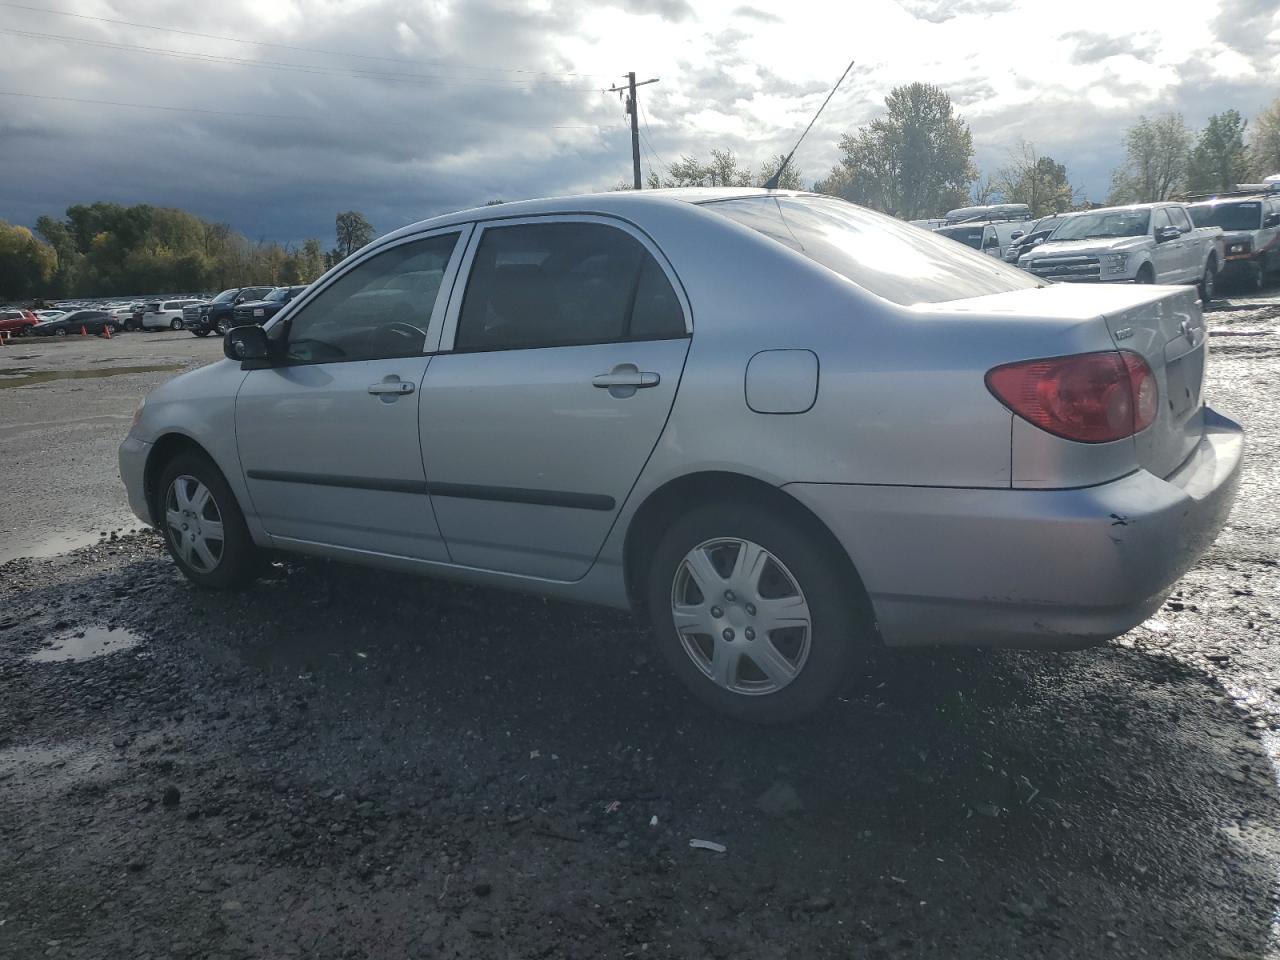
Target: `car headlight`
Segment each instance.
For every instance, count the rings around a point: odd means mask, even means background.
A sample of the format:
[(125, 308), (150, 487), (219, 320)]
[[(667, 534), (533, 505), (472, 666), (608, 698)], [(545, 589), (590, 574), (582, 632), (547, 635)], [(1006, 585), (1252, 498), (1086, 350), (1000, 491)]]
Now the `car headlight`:
[(1227, 250), (1227, 254), (1248, 254), (1250, 251), (1250, 244), (1247, 242), (1239, 242), (1228, 245)]
[(265, 312), (263, 308), (255, 308), (253, 311), (253, 316), (258, 317), (264, 316)]
[(1125, 272), (1127, 264), (1127, 254), (1121, 253), (1105, 254), (1101, 259), (1104, 272), (1116, 274)]
[(131, 426), (131, 431), (137, 427), (144, 410), (145, 404), (145, 395), (139, 402), (133, 414)]

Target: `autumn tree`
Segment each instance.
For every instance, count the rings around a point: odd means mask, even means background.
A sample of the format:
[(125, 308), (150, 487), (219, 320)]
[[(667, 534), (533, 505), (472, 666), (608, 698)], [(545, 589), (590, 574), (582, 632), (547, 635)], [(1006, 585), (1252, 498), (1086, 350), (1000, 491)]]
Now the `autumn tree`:
[(1191, 134), (1180, 114), (1169, 113), (1153, 119), (1143, 116), (1127, 130), (1124, 138), (1125, 162), (1114, 174), (1110, 202), (1115, 203), (1153, 202), (1167, 200), (1182, 190), (1186, 180), (1191, 148)]
[(841, 138), (839, 146), (844, 155), (835, 169), (814, 188), (909, 220), (936, 215), (968, 201), (969, 185), (979, 176), (973, 162), (972, 134), (962, 118), (955, 113), (949, 96), (939, 87), (921, 82), (894, 88), (885, 99), (886, 115)]
[(1056, 162), (1051, 157), (1038, 154), (1033, 144), (1023, 140), (1011, 152), (1007, 163), (1001, 167), (993, 181), (994, 189), (1001, 194), (1005, 203), (1026, 203), (1031, 209), (1033, 217), (1041, 217), (1071, 209), (1076, 194), (1069, 182), (1065, 166)]
[(1259, 180), (1271, 175), (1280, 174), (1280, 99), (1277, 99), (1255, 119), (1250, 137), (1247, 157), (1253, 178)]
[(37, 239), (30, 229), (0, 221), (0, 301), (24, 299), (48, 293), (48, 285), (53, 278), (57, 267), (57, 255), (53, 247)]
[(336, 239), (336, 252), (342, 260), (372, 242), (375, 237), (375, 232), (373, 227), (362, 214), (354, 210), (337, 214), (335, 223)]

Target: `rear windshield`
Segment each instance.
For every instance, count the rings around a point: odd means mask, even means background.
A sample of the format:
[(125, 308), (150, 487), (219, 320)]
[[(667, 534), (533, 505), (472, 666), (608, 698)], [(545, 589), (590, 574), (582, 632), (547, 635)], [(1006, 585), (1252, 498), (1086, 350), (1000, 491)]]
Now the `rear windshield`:
[(950, 301), (1042, 286), (1035, 277), (934, 233), (841, 200), (812, 196), (781, 197), (763, 196), (707, 203), (704, 208), (728, 217), (787, 246), (884, 299), (904, 305)]
[(1220, 227), (1225, 230), (1257, 230), (1261, 228), (1262, 204), (1258, 201), (1197, 205), (1188, 208), (1196, 227)]

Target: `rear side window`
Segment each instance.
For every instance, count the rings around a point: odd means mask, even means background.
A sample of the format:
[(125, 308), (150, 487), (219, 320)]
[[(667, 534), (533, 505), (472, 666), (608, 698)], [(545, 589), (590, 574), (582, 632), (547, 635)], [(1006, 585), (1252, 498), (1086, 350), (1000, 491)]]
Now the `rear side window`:
[(777, 197), (769, 196), (710, 202), (703, 208), (724, 215), (796, 251), (880, 297), (903, 305), (943, 302), (1044, 286), (1036, 277), (953, 240), (841, 200), (815, 196)]
[(681, 337), (686, 333), (682, 307), (663, 270), (641, 243), (621, 229), (597, 223), (554, 222), (493, 227), (485, 229), (474, 259), (458, 321), (454, 350), (517, 349)]

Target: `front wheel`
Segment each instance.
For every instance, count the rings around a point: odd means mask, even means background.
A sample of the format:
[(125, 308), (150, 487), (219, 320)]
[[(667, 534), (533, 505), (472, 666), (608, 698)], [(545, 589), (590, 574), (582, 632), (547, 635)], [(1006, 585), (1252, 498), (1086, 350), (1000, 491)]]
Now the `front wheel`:
[(216, 322), (215, 329), (219, 336), (225, 336), (228, 330), (228, 324), (225, 319), (221, 319)]
[(1209, 304), (1215, 294), (1216, 282), (1216, 261), (1211, 258), (1206, 265), (1204, 274), (1198, 286), (1201, 304), (1205, 305)]
[(697, 507), (672, 524), (653, 553), (646, 596), (655, 638), (666, 661), (695, 696), (722, 713), (750, 722), (775, 723), (795, 721), (817, 710), (830, 699), (842, 681), (865, 633), (860, 630), (844, 566), (831, 548), (803, 528), (758, 506), (724, 503)]
[(65, 337), (67, 334), (67, 330), (64, 328), (60, 328), (55, 331), (55, 335)]
[(183, 453), (171, 460), (161, 472), (153, 512), (157, 523), (163, 531), (168, 552), (184, 575), (199, 586), (215, 589), (229, 589), (243, 585), (253, 578), (257, 568), (257, 551), (233, 493), (218, 467), (203, 454)]
[(1150, 264), (1143, 264), (1139, 269), (1135, 278), (1135, 283), (1140, 284), (1154, 284), (1154, 271)]

